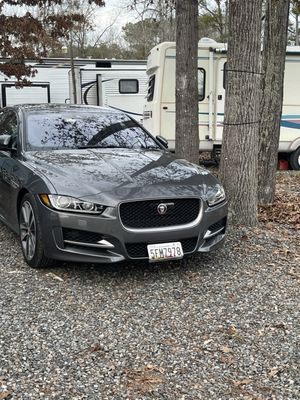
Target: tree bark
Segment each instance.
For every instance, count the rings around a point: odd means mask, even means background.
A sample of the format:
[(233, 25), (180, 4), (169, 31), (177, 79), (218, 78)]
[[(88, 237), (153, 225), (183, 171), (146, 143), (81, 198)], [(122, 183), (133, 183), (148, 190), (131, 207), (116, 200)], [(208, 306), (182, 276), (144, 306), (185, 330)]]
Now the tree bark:
[(299, 46), (299, 16), (298, 12), (295, 16), (296, 20), (295, 36), (295, 45), (298, 46)]
[(262, 64), (262, 71), (263, 73), (261, 89), (260, 114), (259, 150), (258, 165), (258, 201), (263, 204), (272, 203), (274, 200), (275, 194), (276, 174), (278, 158), (278, 151), (280, 131), (280, 127), (283, 99), (283, 93), (285, 62), (288, 26), (289, 8), (290, 0), (283, 0), (277, 1), (271, 0), (267, 0), (265, 18)]
[(73, 99), (73, 104), (77, 104), (77, 91), (76, 86), (75, 67), (74, 63), (73, 44), (73, 32), (70, 33), (69, 50), (70, 59), (71, 69), (72, 89)]
[(224, 126), (220, 173), (229, 200), (230, 214), (233, 223), (239, 223), (251, 226), (257, 224), (257, 165), (259, 118), (260, 70), (261, 35), (261, 20), (262, 0), (245, 1), (241, 0), (229, 0), (229, 23), (228, 56), (226, 71), (226, 93)]
[(198, 0), (176, 0), (176, 134), (175, 138), (176, 142), (176, 155), (195, 163), (199, 163), (199, 143), (198, 120), (198, 87), (197, 83), (198, 75)]

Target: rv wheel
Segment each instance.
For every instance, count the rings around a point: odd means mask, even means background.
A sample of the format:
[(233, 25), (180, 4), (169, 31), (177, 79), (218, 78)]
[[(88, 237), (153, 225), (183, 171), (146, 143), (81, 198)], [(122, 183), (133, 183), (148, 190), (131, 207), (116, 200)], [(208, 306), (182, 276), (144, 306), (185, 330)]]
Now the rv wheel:
[(290, 165), (293, 170), (300, 170), (300, 147), (292, 153), (291, 152), (289, 160), (290, 164)]

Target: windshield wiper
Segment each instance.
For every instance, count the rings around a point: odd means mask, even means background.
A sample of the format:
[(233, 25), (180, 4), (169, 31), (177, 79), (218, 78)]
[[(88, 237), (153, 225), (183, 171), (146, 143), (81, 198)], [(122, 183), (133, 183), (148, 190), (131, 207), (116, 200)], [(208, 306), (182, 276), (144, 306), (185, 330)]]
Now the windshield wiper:
[(80, 149), (101, 149), (99, 148), (106, 149), (121, 149), (138, 150), (162, 150), (158, 147), (154, 146), (148, 147), (134, 148), (122, 146), (106, 145), (88, 145), (84, 146), (79, 146), (75, 148)]
[(110, 148), (128, 148), (126, 147), (119, 146), (107, 145), (87, 145), (85, 146), (78, 146), (77, 149), (97, 149), (101, 148), (105, 149)]

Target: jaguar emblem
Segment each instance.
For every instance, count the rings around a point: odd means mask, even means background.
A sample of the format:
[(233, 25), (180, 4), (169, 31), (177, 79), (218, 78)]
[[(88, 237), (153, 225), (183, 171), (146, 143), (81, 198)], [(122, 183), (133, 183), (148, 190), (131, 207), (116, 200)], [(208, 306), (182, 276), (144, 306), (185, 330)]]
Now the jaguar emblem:
[(169, 205), (170, 206), (174, 206), (174, 203), (161, 203), (157, 206), (157, 210), (158, 214), (163, 215), (165, 215), (167, 213)]

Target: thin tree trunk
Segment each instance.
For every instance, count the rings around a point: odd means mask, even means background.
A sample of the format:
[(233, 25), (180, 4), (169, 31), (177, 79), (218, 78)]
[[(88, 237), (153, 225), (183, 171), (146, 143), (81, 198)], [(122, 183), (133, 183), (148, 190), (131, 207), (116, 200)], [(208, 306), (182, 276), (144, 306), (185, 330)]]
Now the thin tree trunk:
[(71, 31), (70, 37), (69, 48), (70, 62), (71, 66), (71, 70), (72, 88), (73, 86), (72, 91), (74, 104), (77, 104), (77, 93), (76, 86), (75, 67), (74, 63), (73, 44), (73, 34)]
[(273, 202), (275, 195), (276, 173), (277, 168), (280, 127), (283, 99), (283, 89), (286, 51), (288, 24), (289, 8), (290, 0), (282, 0), (274, 2), (273, 0), (267, 0), (265, 18), (263, 49), (262, 66), (263, 75), (262, 82), (260, 108), (259, 158), (258, 159), (258, 171), (259, 175), (258, 184), (258, 198), (259, 202), (265, 204)]
[(197, 83), (198, 75), (198, 0), (176, 0), (176, 155), (180, 157), (185, 158), (192, 162), (199, 163), (199, 143), (198, 120), (198, 87)]
[(296, 20), (296, 24), (295, 37), (295, 45), (298, 46), (299, 46), (299, 15), (298, 12), (295, 16)]
[(261, 30), (261, 18), (262, 0), (245, 1), (241, 0), (230, 0), (229, 5), (229, 25), (228, 58), (226, 73), (226, 92), (223, 140), (221, 160), (221, 178), (224, 184), (230, 207), (230, 214), (233, 222), (248, 225), (255, 225), (257, 221), (257, 163), (259, 116), (260, 72)]

